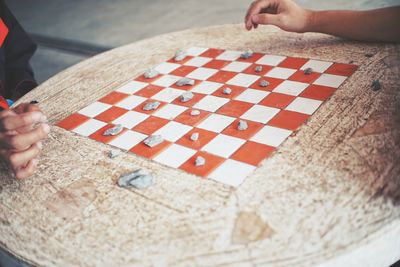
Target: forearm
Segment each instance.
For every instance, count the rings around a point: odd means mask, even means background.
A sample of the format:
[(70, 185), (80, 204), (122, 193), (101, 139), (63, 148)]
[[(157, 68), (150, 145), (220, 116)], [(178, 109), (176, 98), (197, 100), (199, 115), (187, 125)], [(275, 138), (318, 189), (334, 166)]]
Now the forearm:
[(400, 7), (390, 7), (388, 8), (384, 8), (366, 11), (314, 11), (310, 12), (310, 19), (306, 31), (313, 32), (319, 32), (351, 39), (369, 41), (400, 42)]

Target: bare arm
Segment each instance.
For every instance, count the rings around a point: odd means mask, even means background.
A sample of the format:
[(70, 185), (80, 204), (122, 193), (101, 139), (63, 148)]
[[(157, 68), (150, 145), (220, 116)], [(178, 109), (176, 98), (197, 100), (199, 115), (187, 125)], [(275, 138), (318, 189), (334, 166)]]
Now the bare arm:
[(253, 2), (249, 8), (245, 18), (245, 23), (248, 30), (255, 28), (260, 24), (268, 24), (277, 26), (287, 31), (298, 32), (317, 32), (329, 34), (346, 38), (367, 41), (400, 42), (400, 6), (364, 11), (347, 11), (343, 10), (333, 11), (316, 11), (304, 9), (291, 0), (258, 0)]

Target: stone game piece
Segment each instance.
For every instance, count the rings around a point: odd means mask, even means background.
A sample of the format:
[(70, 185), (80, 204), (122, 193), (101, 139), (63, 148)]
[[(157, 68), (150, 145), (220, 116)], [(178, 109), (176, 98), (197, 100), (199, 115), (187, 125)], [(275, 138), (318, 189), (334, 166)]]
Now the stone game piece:
[(261, 80), (259, 84), (261, 87), (267, 87), (269, 84), (269, 82), (265, 80)]
[(304, 68), (304, 73), (305, 75), (309, 75), (313, 73), (313, 69), (311, 68), (306, 68), (305, 70)]
[(193, 133), (190, 137), (191, 140), (193, 141), (197, 141), (199, 137), (199, 133), (195, 132), (197, 133)]
[(196, 116), (200, 115), (200, 111), (199, 110), (195, 110), (195, 109), (191, 111), (190, 114), (192, 116)]
[(194, 96), (192, 92), (188, 91), (184, 93), (180, 96), (180, 101), (184, 103), (185, 102), (187, 102), (191, 100), (191, 98), (192, 100)]
[(156, 101), (152, 102), (148, 102), (143, 106), (143, 110), (148, 111), (157, 109), (160, 105), (160, 102)]
[(246, 121), (242, 120), (240, 120), (237, 125), (237, 129), (240, 131), (246, 130), (248, 127), (248, 125)]
[(231, 89), (227, 87), (223, 89), (223, 94), (228, 95), (230, 95), (232, 93), (232, 89)]
[(203, 166), (205, 163), (205, 159), (204, 157), (198, 156), (197, 158), (196, 156), (195, 162), (195, 166)]
[(177, 50), (179, 51), (176, 51), (174, 59), (176, 61), (181, 61), (186, 58), (187, 54), (186, 52), (182, 50)]
[(117, 150), (110, 150), (108, 153), (108, 157), (111, 159), (113, 159), (121, 155), (121, 151)]
[(381, 84), (379, 80), (374, 80), (371, 85), (373, 91), (377, 91), (381, 89)]
[(185, 77), (180, 79), (176, 82), (177, 87), (178, 86), (184, 86), (188, 85), (193, 86), (195, 83), (196, 82), (192, 79)]
[(159, 72), (157, 71), (153, 68), (146, 70), (144, 74), (144, 77), (147, 79), (151, 79), (157, 76), (158, 74), (159, 76)]
[(259, 73), (260, 72), (261, 72), (263, 68), (261, 67), (263, 66), (256, 66), (255, 68), (255, 72)]
[(145, 145), (152, 148), (160, 144), (164, 141), (163, 137), (160, 135), (152, 135), (148, 137), (143, 141)]
[(119, 124), (115, 125), (115, 126), (104, 131), (103, 136), (114, 136), (118, 134), (123, 130), (123, 126), (120, 124)]
[(240, 57), (242, 59), (248, 59), (252, 57), (253, 55), (253, 51), (249, 49), (249, 50), (246, 51), (241, 54)]
[(150, 175), (146, 174), (140, 169), (135, 171), (134, 171), (120, 176), (120, 177), (118, 181), (118, 186), (125, 188), (133, 187), (137, 189), (144, 189), (154, 184), (154, 178)]

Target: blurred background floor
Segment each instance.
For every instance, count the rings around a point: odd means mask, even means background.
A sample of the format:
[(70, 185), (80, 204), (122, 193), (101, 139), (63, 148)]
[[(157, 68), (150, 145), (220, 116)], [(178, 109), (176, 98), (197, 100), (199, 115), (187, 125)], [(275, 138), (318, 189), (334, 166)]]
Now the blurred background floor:
[[(241, 0), (151, 0), (116, 0), (112, 1), (106, 0), (37, 0), (33, 1), (19, 0), (5, 0), (8, 6), (28, 33), (36, 34), (45, 38), (39, 44), (39, 48), (32, 61), (38, 83), (42, 82), (66, 68), (99, 52), (160, 34), (195, 27), (242, 22), (247, 8), (251, 1)], [(353, 1), (345, 0), (324, 1), (312, 0), (301, 0), (297, 2), (307, 8), (320, 9), (365, 9), (400, 4), (400, 0), (387, 0), (383, 1), (369, 0), (357, 0)], [(93, 47), (92, 51), (88, 52), (78, 48), (83, 46)], [(79, 49), (70, 49), (75, 46)]]

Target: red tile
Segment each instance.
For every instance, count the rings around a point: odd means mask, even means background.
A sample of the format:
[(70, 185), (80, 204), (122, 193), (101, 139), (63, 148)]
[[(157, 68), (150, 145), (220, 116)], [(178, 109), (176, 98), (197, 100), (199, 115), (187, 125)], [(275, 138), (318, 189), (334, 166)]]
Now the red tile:
[(174, 104), (187, 107), (191, 107), (207, 95), (197, 93), (193, 93), (193, 95), (194, 95), (192, 99), (186, 102), (181, 102), (180, 98), (179, 97), (177, 98), (173, 101), (170, 103)]
[(281, 110), (278, 114), (273, 117), (267, 124), (271, 126), (291, 130), (295, 130), (305, 122), (309, 117), (309, 115), (301, 113), (285, 110)]
[(145, 79), (144, 74), (142, 74), (136, 78), (135, 77), (135, 81), (143, 82), (148, 83), (154, 82), (156, 80), (162, 76), (163, 75), (159, 73), (158, 75), (152, 78), (146, 78)]
[(136, 145), (132, 148), (129, 151), (134, 153), (140, 156), (150, 159), (154, 158), (156, 156), (172, 144), (166, 140), (152, 148), (145, 145), (143, 141)]
[(245, 130), (238, 130), (237, 127), (239, 120), (240, 119), (237, 119), (231, 124), (226, 128), (224, 129), (222, 133), (231, 136), (243, 139), (247, 139), (246, 140), (250, 138), (260, 130), (264, 125), (260, 123), (259, 123), (246, 120), (243, 120), (247, 122), (248, 126), (249, 127)]
[(67, 130), (72, 130), (79, 126), (85, 122), (89, 120), (89, 118), (85, 116), (78, 113), (75, 113), (71, 115), (60, 121), (56, 124), (57, 126)]
[[(263, 76), (273, 68), (272, 66), (257, 64), (253, 64), (243, 71), (243, 73), (250, 74), (254, 75)], [(262, 67), (262, 71), (260, 72), (256, 72), (255, 69), (257, 66), (261, 66)]]
[[(220, 97), (232, 99), (236, 97), (242, 93), (247, 88), (238, 86), (230, 85), (224, 85), (213, 93), (212, 94), (212, 95)], [(226, 88), (229, 88), (233, 91), (228, 95), (223, 93), (223, 90)]]
[[(194, 128), (186, 134), (177, 141), (176, 142), (176, 143), (196, 150), (200, 150), (200, 149), (214, 138), (216, 137), (217, 133), (198, 128)], [(197, 132), (198, 134), (199, 132), (199, 137), (197, 141), (192, 141), (190, 138), (192, 134)]]
[(185, 58), (180, 61), (177, 61), (174, 59), (175, 57), (172, 58), (167, 61), (167, 62), (172, 63), (179, 64), (183, 64), (187, 62), (193, 58), (193, 56), (186, 56)]
[(119, 135), (126, 131), (126, 129), (123, 129), (118, 135), (112, 136), (104, 136), (103, 134), (106, 130), (111, 128), (115, 126), (116, 125), (108, 124), (92, 134), (88, 137), (99, 142), (103, 143), (107, 143), (111, 141)]
[(331, 87), (324, 86), (318, 85), (312, 85), (314, 84), (310, 85), (299, 95), (302, 97), (314, 99), (323, 101), (327, 99), (334, 93), (336, 89)]
[(278, 93), (271, 92), (271, 93), (264, 98), (264, 99), (258, 104), (281, 109), (282, 109), (286, 108), (296, 97), (294, 96)]
[(221, 49), (217, 49), (211, 48), (207, 50), (200, 55), (201, 57), (205, 57), (214, 58), (218, 56), (224, 52), (226, 50)]
[(253, 53), (253, 55), (249, 58), (248, 59), (238, 58), (237, 61), (244, 62), (246, 62), (253, 63), (257, 61), (262, 57), (264, 56), (264, 54), (258, 53)]
[(287, 57), (286, 59), (281, 62), (278, 66), (278, 67), (282, 67), (294, 69), (300, 69), (308, 60), (308, 59), (292, 57)]
[(357, 65), (349, 64), (337, 63), (333, 63), (325, 72), (325, 73), (330, 74), (346, 76), (350, 76), (356, 71), (358, 67)]
[[(134, 108), (133, 111), (142, 112), (140, 113), (150, 114), (148, 115), (152, 114), (163, 107), (166, 103), (156, 100), (149, 99), (149, 100), (142, 103)], [(158, 108), (154, 110), (148, 110), (150, 111), (143, 110), (143, 107), (149, 102), (156, 102), (154, 101), (160, 102), (160, 104)]]
[(198, 124), (210, 115), (210, 112), (199, 110), (201, 112), (198, 116), (194, 116), (190, 115), (190, 113), (192, 109), (188, 109), (174, 119), (174, 121), (179, 122), (186, 125), (193, 126), (197, 125)]
[[(250, 86), (250, 88), (255, 89), (266, 91), (271, 91), (276, 88), (279, 84), (283, 82), (284, 80), (276, 78), (266, 77), (262, 77)], [(259, 85), (261, 80), (265, 80), (269, 82), (269, 85), (266, 87), (262, 87)]]
[(313, 72), (309, 74), (305, 74), (303, 70), (298, 70), (288, 78), (288, 80), (300, 82), (307, 83), (312, 83), (321, 76), (321, 74), (316, 72)]
[(151, 84), (136, 92), (135, 95), (142, 96), (142, 97), (151, 98), (151, 97), (159, 92), (165, 88), (163, 87), (158, 86), (154, 85), (151, 85)]
[(186, 66), (184, 65), (182, 66), (181, 66), (170, 73), (172, 75), (174, 75), (184, 77), (196, 69), (198, 68), (196, 67), (190, 66)]
[(127, 110), (119, 107), (113, 106), (96, 116), (95, 119), (105, 122), (109, 123), (116, 119), (127, 112), (129, 111)]
[(191, 89), (201, 83), (201, 81), (193, 79), (194, 81), (194, 85), (188, 85), (180, 86), (176, 85), (176, 83), (173, 84), (169, 87), (182, 90), (186, 90), (187, 91)]
[(146, 119), (132, 128), (132, 130), (148, 135), (150, 135), (157, 131), (159, 129), (166, 125), (169, 121), (169, 120), (162, 118), (151, 116), (150, 117)]
[(240, 147), (230, 158), (239, 161), (255, 166), (259, 165), (261, 161), (270, 156), (275, 150), (275, 148), (262, 144), (250, 141), (248, 141)]
[(231, 61), (219, 60), (213, 59), (215, 60), (212, 60), (203, 66), (203, 67), (208, 68), (217, 69), (221, 69), (227, 65), (231, 63)]
[(112, 92), (98, 100), (100, 102), (109, 104), (113, 105), (119, 102), (129, 96), (126, 94), (114, 91)]
[(221, 83), (225, 83), (231, 79), (235, 76), (237, 75), (237, 73), (226, 71), (219, 71), (207, 79), (209, 81)]
[[(215, 169), (221, 164), (225, 161), (225, 159), (212, 154), (207, 153), (202, 151), (199, 151), (187, 161), (180, 166), (179, 168), (189, 173), (191, 173), (198, 176), (205, 177), (206, 177)], [(205, 164), (201, 166), (195, 166), (195, 161), (198, 156), (202, 156), (205, 160)]]
[(254, 106), (254, 104), (242, 101), (235, 100), (231, 100), (220, 108), (218, 109), (216, 113), (217, 113), (229, 116), (236, 118), (240, 117), (242, 115), (252, 107)]

